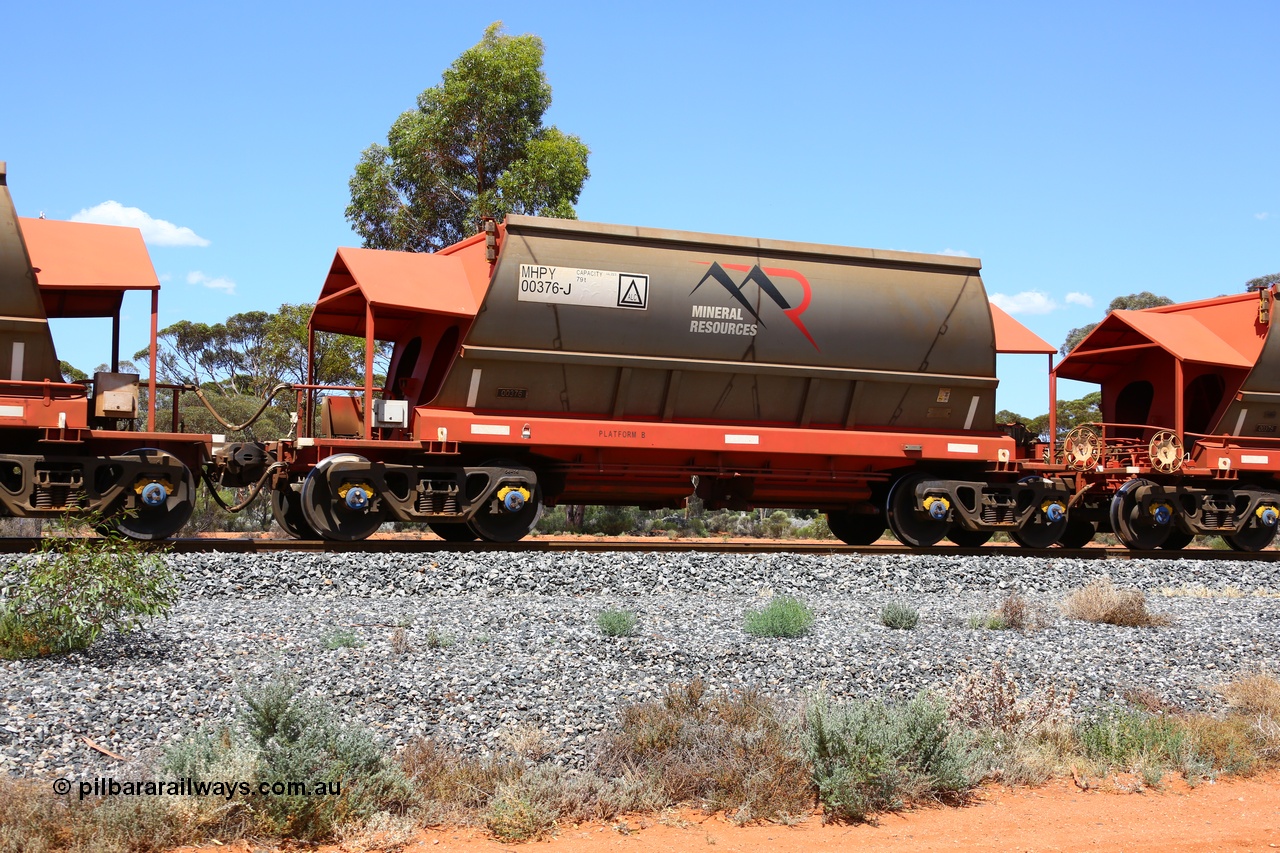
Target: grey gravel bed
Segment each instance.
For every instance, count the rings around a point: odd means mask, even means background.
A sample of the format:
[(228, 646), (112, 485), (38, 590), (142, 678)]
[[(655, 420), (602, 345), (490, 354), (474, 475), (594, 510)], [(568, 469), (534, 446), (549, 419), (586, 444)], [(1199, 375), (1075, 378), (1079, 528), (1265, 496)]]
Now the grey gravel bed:
[[(127, 637), (108, 635), (86, 652), (37, 661), (0, 661), (0, 769), (17, 776), (87, 778), (124, 769), (82, 742), (83, 736), (144, 766), (191, 729), (233, 716), (240, 688), (282, 676), (294, 679), (349, 720), (370, 726), (393, 747), (430, 735), (476, 751), (490, 749), (515, 728), (539, 727), (560, 761), (580, 763), (622, 706), (661, 696), (666, 685), (702, 677), (712, 690), (754, 687), (779, 698), (796, 700), (820, 690), (834, 697), (906, 698), (921, 688), (946, 688), (959, 674), (1001, 663), (1027, 688), (1037, 682), (1074, 690), (1082, 713), (1119, 701), (1128, 691), (1145, 691), (1182, 708), (1212, 709), (1221, 703), (1215, 688), (1240, 670), (1280, 669), (1280, 564), (1254, 562), (1033, 559), (995, 554), (983, 557), (810, 555), (625, 554), (170, 555), (183, 580), (183, 597), (169, 617)], [(1055, 608), (1067, 592), (1104, 573), (1122, 586), (1146, 589), (1151, 607), (1174, 618), (1169, 628), (1122, 628), (1065, 620)], [(761, 606), (772, 594), (793, 594), (809, 602), (818, 619), (811, 636), (787, 640), (754, 638), (741, 631), (743, 612)], [(1025, 593), (1050, 620), (1041, 631), (1021, 632), (969, 629), (968, 618), (991, 609), (1012, 589)], [(639, 616), (634, 637), (603, 638), (594, 619), (604, 609), (629, 609)], [(890, 600), (910, 604), (921, 613), (917, 629), (899, 632), (879, 625), (879, 611)], [(1241, 596), (1160, 596), (1159, 589), (1192, 586), (1243, 591)], [(351, 631), (362, 646), (329, 650), (324, 640), (336, 630)], [(408, 648), (398, 654), (392, 641), (400, 627)], [(16, 570), (11, 558), (0, 564), (0, 574)]]

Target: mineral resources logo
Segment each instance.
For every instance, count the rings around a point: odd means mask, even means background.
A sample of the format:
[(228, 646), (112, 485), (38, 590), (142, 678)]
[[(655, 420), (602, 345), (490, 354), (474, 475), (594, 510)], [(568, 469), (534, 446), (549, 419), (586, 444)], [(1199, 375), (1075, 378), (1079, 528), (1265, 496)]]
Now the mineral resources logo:
[[(698, 304), (692, 305), (690, 332), (706, 334), (720, 334), (753, 336), (766, 325), (759, 312), (743, 292), (749, 284), (754, 284), (758, 290), (774, 302), (817, 351), (821, 351), (801, 318), (811, 303), (811, 287), (806, 278), (797, 271), (787, 269), (714, 262), (710, 262), (709, 268), (691, 292), (691, 296), (710, 280), (720, 284), (737, 304), (729, 306)], [(790, 279), (799, 284), (802, 295), (798, 305), (793, 306), (773, 279)], [(740, 284), (734, 281), (730, 271), (747, 273)], [(706, 265), (708, 262), (694, 262)]]

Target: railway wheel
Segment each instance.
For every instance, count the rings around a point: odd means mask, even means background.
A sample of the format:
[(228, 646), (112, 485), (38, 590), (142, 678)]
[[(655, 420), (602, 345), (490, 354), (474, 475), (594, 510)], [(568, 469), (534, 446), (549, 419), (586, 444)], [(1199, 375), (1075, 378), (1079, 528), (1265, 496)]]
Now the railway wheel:
[[(1059, 542), (1068, 525), (1069, 519), (1066, 503), (1056, 498), (1050, 498), (1045, 500), (1028, 518), (1021, 527), (1010, 531), (1010, 536), (1019, 546), (1030, 549), (1047, 549)], [(1040, 478), (1028, 477), (1020, 481), (1021, 485), (1033, 484)]]
[(1096, 533), (1096, 526), (1093, 522), (1079, 516), (1069, 514), (1066, 527), (1057, 543), (1060, 547), (1068, 549), (1077, 549), (1084, 548), (1094, 537)]
[(136, 478), (131, 487), (137, 496), (136, 509), (116, 519), (114, 523), (117, 530), (129, 538), (144, 541), (162, 540), (170, 537), (185, 525), (193, 512), (196, 484), (188, 467), (171, 454), (158, 449), (145, 448), (130, 451), (124, 455), (136, 457), (153, 467)]
[(1195, 535), (1175, 528), (1169, 534), (1160, 547), (1162, 550), (1181, 550), (1193, 541)]
[(322, 537), (307, 521), (302, 509), (302, 483), (294, 483), (272, 491), (271, 502), (272, 516), (278, 526), (292, 538), (303, 540), (317, 540)]
[(451, 523), (447, 522), (434, 522), (428, 522), (428, 527), (444, 541), (459, 543), (475, 541), (478, 535), (464, 522)]
[(367, 538), (384, 522), (385, 512), (380, 509), (373, 509), (375, 495), (371, 486), (356, 469), (351, 476), (336, 484), (331, 483), (330, 468), (345, 464), (365, 465), (368, 461), (364, 457), (353, 454), (335, 454), (318, 463), (303, 482), (300, 495), (301, 510), (306, 523), (325, 539), (336, 541), (355, 541)]
[[(1153, 550), (1159, 548), (1176, 528), (1172, 514), (1174, 510), (1170, 504), (1154, 504), (1146, 511), (1135, 496), (1136, 490), (1154, 484), (1144, 479), (1134, 479), (1127, 482), (1117, 491), (1112, 500), (1109, 513), (1113, 533), (1124, 547), (1133, 550)], [(1161, 514), (1167, 512), (1167, 517)]]
[(885, 518), (882, 513), (855, 513), (847, 510), (827, 513), (828, 526), (833, 535), (848, 545), (861, 546), (873, 544), (882, 536), (886, 528)]
[[(467, 523), (471, 531), (481, 539), (494, 542), (507, 543), (519, 541), (534, 529), (543, 511), (541, 486), (536, 481), (536, 476), (524, 466), (504, 460), (497, 460), (486, 463), (486, 467), (505, 468), (508, 472), (493, 498), (474, 515)], [(528, 480), (534, 481), (531, 487), (509, 473), (513, 471), (528, 471)]]
[(951, 525), (947, 517), (949, 510), (945, 503), (937, 500), (932, 501), (928, 510), (919, 509), (916, 494), (917, 485), (931, 478), (923, 473), (912, 473), (899, 478), (890, 489), (886, 503), (888, 523), (895, 536), (904, 544), (914, 547), (928, 547), (934, 545), (947, 535)]
[(1269, 526), (1262, 523), (1258, 523), (1253, 526), (1246, 527), (1236, 534), (1223, 537), (1224, 541), (1235, 551), (1246, 552), (1255, 552), (1263, 550), (1273, 541), (1276, 531), (1276, 526)]
[(966, 529), (954, 524), (947, 533), (947, 538), (958, 546), (966, 548), (977, 548), (989, 541), (994, 532), (983, 530), (975, 531)]
[(1020, 528), (1016, 528), (1010, 531), (1010, 538), (1023, 548), (1032, 549), (1045, 549), (1051, 547), (1059, 542), (1066, 529), (1067, 521), (1065, 516), (1059, 521), (1051, 521), (1045, 514), (1037, 512)]

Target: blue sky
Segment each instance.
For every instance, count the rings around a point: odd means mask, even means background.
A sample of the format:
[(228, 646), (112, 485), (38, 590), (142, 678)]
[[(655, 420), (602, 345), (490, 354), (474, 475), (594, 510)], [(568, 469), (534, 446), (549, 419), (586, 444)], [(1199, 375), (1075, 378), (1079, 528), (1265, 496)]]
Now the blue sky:
[[(184, 245), (150, 245), (162, 281), (161, 324), (187, 319), (216, 322), (235, 312), (314, 300), (337, 246), (359, 244), (346, 222), (347, 182), (361, 149), (384, 138), (394, 118), (494, 21), (543, 37), (554, 102), (547, 119), (591, 146), (591, 174), (577, 210), (587, 220), (980, 257), (987, 291), (1041, 336), (1058, 345), (1070, 328), (1095, 321), (1113, 296), (1147, 290), (1183, 300), (1235, 292), (1251, 277), (1280, 271), (1280, 92), (1275, 37), (1280, 30), (1280, 4), (1269, 2), (1181, 3), (484, 3), (46, 3), (6, 8), (0, 148), (20, 215), (69, 218), (111, 202), (188, 231)], [(1002, 357), (999, 405), (1033, 416), (1047, 410), (1045, 358)], [(93, 321), (68, 321), (57, 328), (59, 355), (86, 370), (107, 359), (109, 329)], [(123, 351), (145, 346), (147, 299), (127, 299)], [(1060, 396), (1075, 397), (1092, 388), (1065, 383)]]

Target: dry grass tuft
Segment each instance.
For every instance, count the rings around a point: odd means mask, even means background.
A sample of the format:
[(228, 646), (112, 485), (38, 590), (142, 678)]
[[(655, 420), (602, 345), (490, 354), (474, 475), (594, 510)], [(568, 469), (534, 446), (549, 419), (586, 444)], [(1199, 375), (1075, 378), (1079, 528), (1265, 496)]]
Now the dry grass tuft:
[(1280, 759), (1280, 681), (1264, 671), (1238, 679), (1222, 687), (1221, 691), (1235, 714), (1249, 721), (1255, 736), (1257, 750), (1264, 759), (1271, 760)]
[(1246, 594), (1236, 586), (1230, 586), (1214, 589), (1201, 584), (1193, 584), (1174, 587), (1162, 587), (1157, 591), (1161, 596), (1170, 597), (1217, 598), (1240, 598)]
[(1125, 701), (1136, 708), (1154, 714), (1167, 714), (1174, 713), (1178, 710), (1152, 690), (1145, 688), (1131, 688), (1124, 691), (1122, 695)]
[(523, 763), (508, 758), (467, 756), (432, 739), (422, 739), (409, 744), (399, 755), (399, 764), (421, 796), (427, 822), (470, 824), (477, 822), (481, 810), (487, 808), (501, 786), (518, 780), (524, 771)]
[(695, 802), (712, 811), (723, 810), (739, 822), (780, 818), (807, 810), (812, 804), (808, 763), (794, 732), (794, 726), (774, 703), (753, 691), (707, 697), (702, 680), (682, 686), (670, 686), (664, 699), (622, 709), (619, 728), (605, 737), (599, 761), (600, 772), (606, 776), (630, 777), (644, 781), (651, 799), (662, 803)]
[(1062, 611), (1068, 618), (1127, 627), (1157, 627), (1170, 625), (1172, 621), (1168, 616), (1151, 612), (1147, 608), (1145, 596), (1141, 590), (1117, 588), (1109, 578), (1100, 578), (1083, 587), (1072, 592), (1062, 604)]
[(1239, 713), (1250, 715), (1264, 715), (1280, 721), (1280, 681), (1265, 672), (1259, 672), (1236, 680), (1223, 686), (1221, 690), (1230, 707)]
[(1029, 631), (1040, 630), (1048, 626), (1051, 620), (1045, 612), (1019, 592), (1013, 591), (1007, 595), (998, 608), (985, 614), (971, 618), (969, 622), (969, 627), (993, 630), (1008, 630)]
[(75, 796), (61, 797), (51, 794), (47, 784), (0, 778), (0, 851), (7, 853), (157, 853), (200, 839), (197, 829), (185, 823), (175, 805), (180, 798), (170, 796), (77, 800)]
[(1070, 718), (1070, 704), (1074, 697), (1074, 691), (1060, 692), (1051, 684), (1037, 684), (1029, 696), (1022, 697), (1016, 681), (1000, 661), (995, 661), (989, 671), (963, 673), (957, 678), (946, 695), (949, 721), (971, 729), (988, 729), (1011, 735), (1029, 733), (1036, 730), (1068, 724)]

